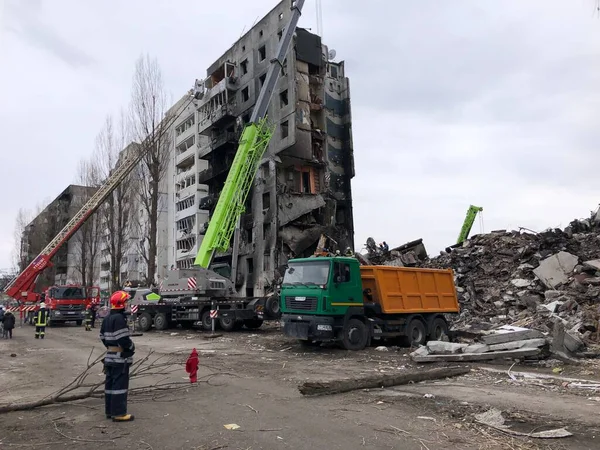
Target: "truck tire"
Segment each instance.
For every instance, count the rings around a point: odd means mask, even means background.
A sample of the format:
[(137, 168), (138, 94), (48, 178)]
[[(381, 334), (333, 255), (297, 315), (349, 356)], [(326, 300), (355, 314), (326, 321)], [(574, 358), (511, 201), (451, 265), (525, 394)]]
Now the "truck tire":
[(223, 317), (219, 318), (219, 323), (223, 331), (228, 332), (234, 331), (236, 328), (236, 321), (234, 318), (226, 317)]
[(432, 322), (430, 327), (429, 334), (430, 340), (440, 340), (443, 334), (444, 335), (448, 336), (448, 331), (449, 327), (446, 321), (443, 317), (436, 317)]
[[(210, 310), (207, 309), (207, 310), (202, 313), (201, 320), (201, 326), (203, 330), (208, 331), (212, 331), (212, 320), (210, 317)], [(215, 329), (219, 328), (218, 327), (219, 321), (217, 320), (215, 325)]]
[(423, 322), (417, 318), (413, 318), (408, 325), (406, 329), (406, 341), (410, 347), (418, 347), (425, 344), (427, 340), (427, 332), (425, 326)]
[(367, 328), (363, 322), (356, 318), (352, 318), (347, 321), (342, 333), (341, 341), (345, 349), (355, 351), (364, 349), (366, 346), (368, 341)]
[(163, 313), (159, 313), (155, 316), (154, 321), (154, 325), (156, 329), (160, 331), (164, 330), (168, 328), (168, 323), (166, 315)]
[(243, 323), (246, 328), (253, 330), (253, 329), (257, 329), (261, 327), (263, 323), (263, 320), (259, 319), (245, 319)]
[(281, 310), (280, 305), (280, 301), (278, 297), (276, 296), (271, 296), (266, 300), (265, 307), (265, 311), (267, 315), (276, 317), (280, 314)]
[(152, 325), (152, 318), (149, 313), (145, 312), (139, 316), (137, 320), (139, 329), (143, 332), (146, 332), (150, 330)]

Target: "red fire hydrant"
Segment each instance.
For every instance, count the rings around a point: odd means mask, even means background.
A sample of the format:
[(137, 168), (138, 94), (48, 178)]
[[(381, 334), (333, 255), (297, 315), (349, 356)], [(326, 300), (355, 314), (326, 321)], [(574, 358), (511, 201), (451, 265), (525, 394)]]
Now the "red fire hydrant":
[(186, 371), (189, 375), (190, 381), (192, 383), (197, 383), (197, 375), (199, 363), (199, 359), (198, 354), (196, 349), (194, 348), (191, 353), (186, 362)]

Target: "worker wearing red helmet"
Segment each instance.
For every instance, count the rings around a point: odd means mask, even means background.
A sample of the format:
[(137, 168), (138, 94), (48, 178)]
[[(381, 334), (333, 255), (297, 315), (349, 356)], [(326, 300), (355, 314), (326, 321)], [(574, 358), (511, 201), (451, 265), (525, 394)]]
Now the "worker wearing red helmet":
[(103, 321), (100, 330), (100, 338), (107, 349), (104, 360), (105, 384), (105, 411), (106, 417), (111, 419), (115, 422), (126, 422), (134, 420), (134, 416), (127, 413), (127, 398), (129, 382), (129, 368), (133, 361), (133, 356), (135, 352), (135, 347), (130, 335), (125, 314), (126, 302), (130, 299), (130, 295), (124, 291), (115, 291), (110, 298), (111, 312)]
[(91, 304), (88, 304), (86, 308), (85, 314), (84, 316), (85, 330), (87, 331), (91, 331), (92, 316), (93, 312), (91, 306)]

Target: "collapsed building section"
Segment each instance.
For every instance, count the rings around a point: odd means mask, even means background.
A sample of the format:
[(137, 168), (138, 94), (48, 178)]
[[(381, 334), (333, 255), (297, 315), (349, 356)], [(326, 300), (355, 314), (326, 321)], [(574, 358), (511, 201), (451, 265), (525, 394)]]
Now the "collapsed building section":
[[(268, 120), (274, 128), (273, 138), (262, 161), (231, 249), (225, 253), (215, 255), (214, 264), (227, 266), (240, 296), (259, 296), (265, 294), (281, 274), (280, 268), (291, 258), (310, 255), (315, 251), (320, 235), (327, 234), (342, 250), (353, 246), (352, 199), (350, 181), (354, 175), (349, 84), (344, 72), (344, 63), (331, 61), (333, 55), (316, 34), (297, 28), (294, 43), (285, 61), (268, 113)], [(249, 120), (268, 69), (291, 13), (289, 1), (282, 1), (209, 68), (201, 86), (203, 90), (197, 113), (198, 157), (205, 161), (206, 168), (198, 173), (198, 183), (206, 185), (208, 193), (199, 202), (199, 208), (212, 214), (235, 154), (242, 129)], [(205, 230), (204, 226), (198, 231), (201, 236)]]

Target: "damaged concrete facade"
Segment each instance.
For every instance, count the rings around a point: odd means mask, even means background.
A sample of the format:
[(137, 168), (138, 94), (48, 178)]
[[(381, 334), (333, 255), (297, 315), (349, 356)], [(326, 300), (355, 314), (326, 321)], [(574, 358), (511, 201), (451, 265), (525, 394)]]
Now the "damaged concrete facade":
[[(281, 267), (292, 257), (308, 256), (314, 252), (319, 238), (323, 233), (335, 241), (341, 251), (353, 246), (353, 226), (351, 180), (354, 175), (349, 84), (344, 72), (344, 63), (329, 60), (329, 51), (318, 36), (298, 27), (271, 101), (267, 117), (274, 128), (274, 134), (260, 167), (241, 219), (238, 250), (216, 255), (214, 262), (228, 265), (234, 271), (237, 264), (236, 285), (240, 296), (260, 296), (269, 290), (275, 280), (282, 274)], [(197, 106), (198, 158), (206, 162), (206, 169), (199, 171), (197, 183), (208, 186), (208, 195), (201, 199), (199, 207), (211, 215), (223, 187), (237, 148), (237, 143), (244, 124), (248, 122), (269, 66), (291, 13), (289, 0), (281, 2), (236, 43), (207, 70), (203, 95)], [(231, 261), (236, 252), (238, 261)]]
[[(29, 264), (60, 231), (79, 210), (84, 203), (95, 193), (97, 188), (77, 185), (70, 185), (25, 227), (22, 235), (21, 246), (21, 260)], [(77, 272), (77, 259), (81, 254), (81, 241), (79, 237), (81, 229), (68, 242), (59, 249), (52, 259), (52, 266), (48, 267), (39, 277), (36, 284), (38, 290), (54, 285), (61, 285), (78, 282), (81, 274)]]

